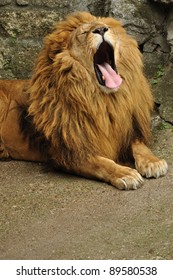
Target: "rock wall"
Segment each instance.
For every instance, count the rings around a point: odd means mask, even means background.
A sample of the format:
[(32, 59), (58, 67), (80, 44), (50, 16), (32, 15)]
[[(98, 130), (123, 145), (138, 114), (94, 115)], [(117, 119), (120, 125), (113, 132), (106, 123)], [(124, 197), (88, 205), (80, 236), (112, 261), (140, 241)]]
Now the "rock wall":
[[(55, 22), (62, 19), (68, 13), (78, 10), (83, 10), (88, 11), (98, 16), (111, 16), (117, 18), (122, 22), (128, 33), (135, 37), (138, 42), (140, 50), (143, 54), (146, 73), (154, 87), (156, 102), (162, 105), (165, 101), (167, 95), (172, 96), (172, 91), (173, 81), (170, 88), (170, 78), (173, 72), (172, 68), (173, 56), (173, 5), (171, 0), (79, 0), (11, 0), (0, 0), (0, 78), (5, 78), (10, 79), (15, 78), (26, 78), (30, 77), (35, 59), (41, 47), (43, 38), (52, 28)], [(161, 86), (162, 83), (167, 84), (169, 93), (163, 96)], [(173, 123), (173, 112), (170, 118), (165, 117), (162, 111), (162, 116)], [(170, 103), (170, 99), (165, 102)], [(173, 108), (173, 99), (171, 105)]]
[(57, 0), (0, 0), (0, 78), (26, 78), (30, 76), (33, 63), (38, 52), (40, 50), (43, 37), (51, 30), (55, 22), (62, 19), (67, 13), (77, 10), (89, 10), (96, 14), (103, 14), (104, 1), (95, 1), (87, 0), (89, 1), (73, 0), (69, 1)]

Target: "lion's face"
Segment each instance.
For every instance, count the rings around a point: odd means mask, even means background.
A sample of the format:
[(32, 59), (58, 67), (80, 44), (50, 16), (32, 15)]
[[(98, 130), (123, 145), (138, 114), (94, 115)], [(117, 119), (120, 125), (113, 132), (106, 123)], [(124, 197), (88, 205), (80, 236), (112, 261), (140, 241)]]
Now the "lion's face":
[(112, 26), (112, 23), (97, 20), (89, 23), (82, 24), (72, 32), (68, 47), (70, 49), (71, 55), (83, 65), (90, 73), (95, 82), (98, 84), (102, 91), (109, 93), (118, 90), (122, 83), (122, 79), (118, 73), (119, 46), (119, 39), (118, 34), (116, 31), (116, 27)]

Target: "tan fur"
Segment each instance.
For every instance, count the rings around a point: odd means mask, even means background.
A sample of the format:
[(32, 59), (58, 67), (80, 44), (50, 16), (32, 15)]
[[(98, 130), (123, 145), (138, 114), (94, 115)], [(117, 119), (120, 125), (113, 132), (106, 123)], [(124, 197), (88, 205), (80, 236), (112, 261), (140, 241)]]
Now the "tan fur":
[[(119, 161), (127, 157), (134, 157), (137, 169), (143, 176), (152, 177), (158, 177), (165, 174), (167, 170), (166, 162), (155, 157), (146, 146), (150, 140), (150, 130), (151, 112), (153, 108), (153, 100), (150, 88), (146, 79), (143, 74), (143, 66), (140, 53), (135, 40), (128, 36), (119, 22), (110, 18), (97, 18), (88, 13), (80, 12), (70, 16), (64, 21), (58, 23), (53, 32), (45, 38), (44, 46), (38, 57), (31, 81), (26, 81), (26, 89), (20, 97), (19, 105), (23, 103), (27, 110), (26, 121), (30, 122), (37, 135), (40, 133), (47, 143), (47, 150), (44, 157), (30, 145), (29, 128), (27, 137), (22, 138), (27, 147), (21, 158), (28, 160), (52, 160), (55, 167), (84, 176), (101, 179), (121, 189), (136, 189), (142, 182), (142, 178), (136, 170), (119, 165)], [(103, 26), (109, 28), (103, 37), (114, 46), (115, 62), (119, 73), (123, 80), (122, 84), (117, 91), (102, 86), (98, 83), (94, 69), (93, 58), (102, 36), (92, 32)], [(12, 87), (12, 93), (6, 95), (10, 85), (6, 81), (0, 83), (1, 92), (0, 97), (6, 105), (8, 98), (15, 99), (19, 91)], [(10, 155), (8, 146), (4, 144), (10, 140), (4, 139), (1, 128), (1, 136), (5, 151)], [(18, 137), (20, 138), (19, 122), (17, 122)], [(7, 106), (0, 106), (0, 112), (4, 110)], [(20, 105), (16, 109), (20, 115)], [(37, 154), (35, 158), (29, 154)], [(145, 156), (143, 161), (143, 152)]]

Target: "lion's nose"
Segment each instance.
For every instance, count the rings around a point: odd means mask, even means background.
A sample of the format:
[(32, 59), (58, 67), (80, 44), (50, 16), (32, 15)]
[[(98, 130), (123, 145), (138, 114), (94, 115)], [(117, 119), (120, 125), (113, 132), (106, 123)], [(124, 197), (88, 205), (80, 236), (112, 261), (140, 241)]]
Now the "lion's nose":
[(105, 33), (106, 32), (108, 31), (108, 27), (104, 27), (106, 26), (103, 27), (99, 27), (94, 30), (93, 33), (100, 34), (102, 37)]

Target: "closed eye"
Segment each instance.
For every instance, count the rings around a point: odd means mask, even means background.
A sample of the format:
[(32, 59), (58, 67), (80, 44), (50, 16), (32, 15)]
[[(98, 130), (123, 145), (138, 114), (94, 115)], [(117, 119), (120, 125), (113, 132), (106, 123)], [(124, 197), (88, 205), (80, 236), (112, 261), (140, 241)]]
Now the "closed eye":
[(76, 36), (80, 36), (88, 33), (88, 31), (85, 31), (81, 33)]

